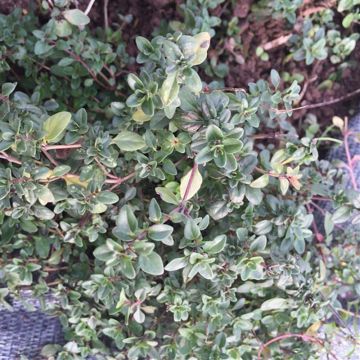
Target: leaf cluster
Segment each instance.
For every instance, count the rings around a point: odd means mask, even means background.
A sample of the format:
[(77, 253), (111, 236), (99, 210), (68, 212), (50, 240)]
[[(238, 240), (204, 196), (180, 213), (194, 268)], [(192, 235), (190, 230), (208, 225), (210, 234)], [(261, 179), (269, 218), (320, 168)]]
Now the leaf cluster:
[[(43, 300), (44, 310), (59, 316), (66, 336), (66, 344), (46, 345), (42, 356), (59, 360), (84, 359), (91, 355), (101, 359), (253, 359), (258, 356), (259, 344), (284, 333), (310, 333), (329, 317), (329, 305), (338, 307), (338, 284), (331, 280), (334, 274), (347, 284), (341, 287), (359, 294), (356, 253), (357, 239), (346, 239), (351, 255), (341, 245), (341, 226), (354, 216), (354, 224), (358, 223), (359, 193), (344, 190), (345, 172), (326, 161), (319, 161), (318, 144), (329, 139), (310, 127), (300, 135), (291, 123), (293, 105), (299, 98), (301, 88), (295, 80), (287, 87), (276, 70), (270, 71), (269, 78), (250, 83), (247, 90), (215, 88), (202, 81), (198, 66), (204, 63), (210, 46), (211, 34), (207, 29), (194, 27), (193, 33), (177, 31), (149, 39), (137, 36), (139, 71), (118, 77), (124, 62), (121, 35), (113, 31), (95, 38), (85, 28), (89, 18), (65, 0), (59, 0), (48, 10), (49, 22), (40, 27), (34, 13), (23, 17), (18, 13), (0, 17), (0, 48), (6, 56), (1, 61), (0, 152), (0, 284), (0, 302), (10, 307), (8, 299), (30, 286), (33, 294)], [(284, 345), (292, 359), (312, 359), (318, 350), (313, 343), (302, 343), (293, 338)], [(312, 210), (321, 200), (333, 204), (324, 212), (325, 220), (322, 239)], [(284, 359), (283, 346), (265, 348), (270, 359)], [(45, 300), (50, 293), (57, 298), (56, 304), (47, 304)], [(344, 131), (344, 123), (335, 118), (333, 127)], [(11, 70), (14, 66), (21, 71), (17, 83)], [(198, 2), (214, 8), (222, 1)], [(350, 259), (353, 269), (342, 266)], [(19, 17), (25, 22), (19, 28)]]

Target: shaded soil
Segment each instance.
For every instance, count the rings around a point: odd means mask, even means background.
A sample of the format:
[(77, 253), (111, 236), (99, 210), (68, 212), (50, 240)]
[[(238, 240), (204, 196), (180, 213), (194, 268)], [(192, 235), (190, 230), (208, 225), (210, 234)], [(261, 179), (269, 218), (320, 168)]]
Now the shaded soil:
[(33, 1), (29, 0), (0, 0), (0, 13), (5, 14), (7, 14), (11, 12), (15, 7), (19, 7), (27, 11), (31, 8), (30, 7), (34, 5), (34, 2), (33, 4), (29, 4)]
[[(285, 37), (293, 31), (287, 21), (268, 18), (264, 21), (254, 18), (250, 11), (252, 0), (240, 0), (232, 6), (230, 1), (226, 1), (217, 8), (212, 10), (212, 14), (229, 21), (235, 15), (238, 19), (238, 26), (240, 30), (241, 49), (235, 49), (232, 39), (219, 31), (213, 40), (209, 57), (218, 57), (220, 61), (226, 62), (229, 67), (229, 73), (225, 80), (225, 85), (229, 87), (247, 87), (248, 83), (262, 78), (266, 79), (271, 69), (277, 69), (280, 73), (284, 71), (291, 73), (300, 73), (306, 78), (301, 85), (304, 88), (299, 106), (323, 102), (346, 95), (359, 87), (360, 81), (360, 74), (356, 65), (360, 63), (360, 44), (355, 50), (348, 61), (349, 67), (340, 72), (329, 60), (315, 62), (307, 67), (304, 62), (284, 61), (290, 52), (285, 41), (283, 45), (271, 47), (269, 51), (269, 61), (263, 61), (258, 58), (255, 53), (257, 47)], [(152, 32), (159, 26), (162, 20), (168, 21), (180, 18), (176, 7), (184, 1), (178, 0), (109, 0), (107, 6), (108, 22), (111, 27), (122, 29), (123, 38), (126, 43), (129, 54), (135, 56), (137, 51), (134, 40), (136, 35), (151, 37)], [(322, 124), (330, 123), (333, 115), (345, 116), (358, 108), (359, 96), (346, 101), (312, 110)], [(28, 10), (30, 6), (35, 6), (41, 0), (0, 0), (0, 13), (9, 13), (16, 5)], [(96, 26), (104, 26), (105, 22), (104, 11), (104, 0), (97, 0), (94, 5), (89, 15)], [(319, 5), (324, 4), (324, 1), (310, 1), (304, 0), (305, 5), (300, 9), (300, 13), (305, 14), (312, 11)], [(336, 73), (336, 81), (330, 89), (319, 89), (319, 85)], [(302, 120), (307, 110), (294, 112), (294, 121)], [(78, 0), (78, 7), (84, 10), (88, 6), (89, 0)], [(120, 15), (124, 16), (131, 14), (133, 19), (128, 25)], [(295, 31), (301, 31), (302, 23), (295, 24)]]

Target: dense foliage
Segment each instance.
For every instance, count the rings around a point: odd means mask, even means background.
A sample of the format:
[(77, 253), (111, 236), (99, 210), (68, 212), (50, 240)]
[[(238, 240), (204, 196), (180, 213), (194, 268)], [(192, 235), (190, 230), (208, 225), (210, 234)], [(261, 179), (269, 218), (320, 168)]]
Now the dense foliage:
[[(127, 67), (135, 61), (126, 52), (121, 30), (89, 31), (90, 18), (67, 0), (43, 1), (42, 16), (48, 19), (42, 26), (34, 13), (23, 15), (19, 9), (7, 16), (0, 15), (1, 92), (0, 121), (0, 222), (1, 240), (0, 301), (10, 308), (8, 300), (25, 288), (41, 299), (45, 310), (60, 316), (67, 343), (46, 346), (42, 353), (45, 358), (82, 359), (92, 354), (98, 359), (314, 359), (322, 352), (332, 352), (328, 344), (318, 333), (321, 324), (329, 337), (337, 326), (329, 320), (343, 311), (339, 295), (360, 296), (359, 276), (358, 237), (345, 236), (342, 225), (354, 215), (353, 224), (359, 222), (360, 199), (357, 189), (345, 190), (346, 170), (319, 159), (318, 146), (325, 142), (342, 142), (328, 136), (329, 131), (347, 142), (350, 135), (347, 122), (337, 117), (327, 130), (308, 120), (306, 129), (296, 128), (291, 124), (292, 106), (299, 100), (301, 89), (296, 80), (283, 79), (275, 69), (268, 77), (249, 84), (248, 90), (219, 87), (219, 82), (206, 83), (200, 78), (198, 66), (218, 80), (225, 67), (205, 60), (216, 28), (222, 21), (208, 12), (224, 1), (188, 1), (181, 7), (185, 21), (170, 21), (170, 28), (160, 27), (153, 39), (136, 37), (138, 72), (126, 75)], [(342, 63), (355, 47), (358, 35), (343, 36), (332, 24), (332, 15), (324, 9), (324, 15), (306, 19), (302, 37), (297, 35), (290, 40), (291, 56), (308, 64), (330, 56), (334, 64)], [(274, 0), (275, 16), (285, 18), (291, 24), (296, 22), (296, 12), (302, 1)], [(357, 1), (339, 1), (338, 12), (344, 13), (343, 27), (347, 28), (358, 19)], [(265, 16), (271, 6), (261, 0), (253, 10), (254, 14)], [(56, 304), (45, 301), (50, 293), (57, 299)], [(237, 28), (234, 22), (225, 24), (227, 30)], [(313, 212), (317, 207), (321, 210), (315, 220)], [(346, 165), (350, 173), (355, 159)]]

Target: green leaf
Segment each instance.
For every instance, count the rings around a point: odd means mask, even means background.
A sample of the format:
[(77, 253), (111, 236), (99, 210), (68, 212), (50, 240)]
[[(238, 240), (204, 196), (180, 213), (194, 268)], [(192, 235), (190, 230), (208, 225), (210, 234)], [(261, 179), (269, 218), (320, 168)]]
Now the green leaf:
[(280, 188), (282, 195), (286, 195), (287, 192), (289, 188), (289, 182), (286, 178), (282, 177), (279, 178), (280, 184)]
[(139, 77), (137, 77), (134, 73), (133, 75), (132, 73), (128, 75), (127, 80), (129, 87), (133, 90), (142, 89), (144, 86), (143, 82), (141, 81)]
[(324, 228), (327, 236), (331, 234), (333, 230), (335, 225), (332, 219), (332, 214), (326, 211), (324, 219)]
[(116, 305), (116, 309), (121, 309), (126, 303), (128, 299), (127, 300), (126, 294), (124, 288), (122, 288), (120, 292), (119, 299)]
[(109, 260), (114, 258), (114, 250), (109, 248), (107, 245), (102, 245), (98, 247), (93, 251), (93, 256), (94, 254), (95, 258), (105, 262), (109, 261)]
[(142, 241), (136, 241), (133, 246), (133, 249), (137, 252), (135, 253), (146, 255), (150, 254), (154, 250), (155, 246), (155, 244), (151, 242), (149, 242), (145, 240), (140, 240)]
[(123, 249), (122, 245), (121, 245), (115, 241), (109, 238), (107, 239), (106, 240), (106, 244), (107, 248), (113, 252), (120, 253), (124, 250)]
[(41, 351), (41, 356), (45, 357), (46, 358), (53, 357), (60, 351), (62, 347), (61, 345), (53, 344), (48, 344), (43, 347)]
[(158, 275), (162, 275), (164, 272), (163, 263), (161, 258), (157, 253), (153, 252), (149, 253), (151, 254), (145, 255), (140, 255), (139, 260), (139, 265), (142, 271), (151, 275), (158, 276)]
[(335, 224), (339, 224), (349, 220), (350, 214), (351, 214), (351, 210), (350, 208), (346, 206), (343, 206), (339, 208), (332, 214), (332, 222)]
[(140, 52), (144, 53), (146, 55), (150, 55), (154, 50), (154, 49), (150, 41), (145, 38), (141, 36), (137, 36), (135, 40), (136, 42), (137, 48), (138, 48)]
[(125, 130), (121, 132), (112, 140), (112, 143), (116, 144), (122, 151), (135, 151), (141, 149), (146, 146), (144, 139), (139, 135), (135, 133), (128, 131)]
[(211, 254), (216, 254), (222, 252), (225, 247), (226, 243), (226, 239), (227, 239), (226, 235), (220, 235), (216, 237), (215, 238), (215, 239), (211, 241), (207, 241), (203, 246), (203, 250), (207, 253), (213, 255)]
[(65, 130), (69, 124), (71, 120), (71, 113), (63, 111), (58, 113), (51, 116), (45, 121), (43, 125), (44, 137), (44, 142), (49, 143), (54, 143), (58, 142), (62, 139)]
[(65, 67), (71, 65), (75, 60), (71, 57), (64, 57), (66, 58), (62, 58), (58, 63), (59, 66), (63, 66)]
[(8, 97), (15, 89), (17, 85), (17, 83), (13, 83), (7, 82), (2, 84), (2, 89), (1, 94), (4, 96)]
[(176, 271), (181, 269), (187, 266), (188, 264), (188, 263), (185, 257), (180, 257), (182, 258), (176, 258), (171, 261), (166, 265), (165, 270), (168, 271)]
[(72, 28), (68, 21), (67, 21), (63, 19), (61, 20), (56, 20), (55, 23), (55, 31), (57, 36), (60, 37), (67, 37), (71, 35), (72, 33)]
[(250, 280), (248, 279), (260, 280), (264, 278), (264, 270), (263, 265), (264, 261), (262, 257), (258, 256), (257, 257), (253, 257), (249, 259), (247, 258), (243, 258), (240, 262), (238, 266), (239, 267), (240, 275), (242, 280), (245, 281)]
[(156, 199), (153, 198), (150, 202), (149, 209), (149, 217), (150, 221), (154, 222), (158, 222), (161, 220), (162, 214), (161, 209), (159, 205), (156, 200)]
[(338, 12), (342, 12), (348, 10), (352, 8), (354, 2), (352, 1), (354, 0), (340, 0), (337, 7)]
[(297, 253), (299, 254), (303, 254), (305, 250), (305, 240), (302, 238), (296, 238), (294, 242), (294, 247)]
[(90, 21), (90, 18), (82, 11), (78, 9), (71, 9), (63, 12), (63, 15), (66, 20), (73, 25), (78, 26), (83, 26), (87, 25)]
[(223, 138), (223, 134), (221, 130), (215, 125), (209, 125), (206, 131), (206, 139), (208, 143), (211, 142), (218, 140), (222, 140)]
[(274, 69), (272, 69), (270, 74), (271, 80), (272, 83), (275, 88), (276, 90), (280, 84), (281, 79), (279, 73)]
[(154, 111), (155, 109), (154, 104), (152, 98), (149, 98), (144, 101), (143, 101), (141, 105), (141, 109), (144, 113), (147, 116), (152, 117), (154, 115)]
[(134, 268), (132, 263), (131, 258), (123, 256), (121, 259), (120, 265), (121, 271), (128, 279), (135, 279), (136, 275), (136, 272)]
[(201, 236), (201, 232), (199, 227), (193, 219), (188, 219), (190, 220), (187, 220), (184, 230), (184, 235), (186, 239), (191, 240), (195, 240), (200, 238)]
[(172, 161), (168, 159), (166, 159), (163, 164), (163, 170), (168, 174), (173, 175), (177, 175), (177, 171), (176, 167)]
[(54, 47), (41, 40), (39, 40), (35, 43), (34, 52), (37, 56), (40, 56), (45, 54), (53, 48)]
[(183, 201), (186, 201), (190, 199), (198, 192), (201, 187), (203, 179), (199, 171), (197, 166), (191, 170), (183, 177), (182, 178), (180, 184), (180, 194)]
[(99, 202), (95, 204), (92, 204), (91, 210), (90, 210), (92, 214), (99, 214), (103, 213), (107, 210), (107, 206), (104, 204)]
[(96, 193), (95, 199), (101, 203), (108, 205), (109, 204), (113, 204), (118, 202), (119, 201), (119, 197), (114, 193), (109, 191), (103, 191), (97, 194)]
[(202, 88), (202, 82), (200, 77), (197, 72), (193, 69), (190, 69), (190, 74), (186, 76), (185, 80), (185, 84), (193, 93), (198, 94), (201, 92)]
[(29, 233), (36, 233), (38, 230), (38, 228), (32, 221), (28, 220), (23, 220), (20, 225), (23, 230)]
[(135, 107), (137, 108), (141, 106), (143, 101), (144, 101), (144, 97), (140, 94), (134, 93), (128, 97), (126, 101), (126, 105), (129, 107)]
[(195, 160), (197, 164), (204, 164), (212, 160), (213, 156), (211, 151), (209, 147), (204, 147), (196, 156)]
[(117, 224), (120, 226), (125, 226), (123, 227), (134, 233), (138, 228), (138, 222), (133, 212), (129, 206), (125, 205), (121, 210), (119, 216), (117, 220)]
[(260, 189), (251, 188), (249, 185), (246, 189), (245, 195), (249, 202), (253, 204), (254, 205), (258, 205), (262, 202), (263, 198), (263, 194)]
[(163, 105), (166, 106), (170, 104), (178, 97), (179, 89), (180, 89), (179, 85), (177, 81), (177, 72), (173, 72), (169, 74), (168, 73), (167, 77), (163, 83), (159, 92)]
[(213, 271), (208, 263), (203, 263), (199, 265), (199, 267), (198, 271), (201, 276), (208, 280), (212, 280), (214, 277)]
[(51, 253), (51, 257), (47, 260), (47, 263), (50, 265), (58, 265), (60, 262), (62, 258), (62, 255), (63, 249), (59, 249)]
[(133, 316), (134, 320), (138, 323), (142, 324), (145, 320), (145, 314), (141, 311), (140, 307), (138, 307)]
[(231, 154), (240, 152), (243, 146), (243, 144), (240, 140), (231, 138), (226, 138), (223, 142), (224, 150), (226, 153)]
[(262, 221), (258, 221), (254, 227), (254, 233), (257, 235), (264, 235), (268, 233), (272, 230), (272, 222), (268, 220), (260, 220)]
[(55, 203), (55, 199), (53, 194), (47, 186), (40, 186), (35, 190), (35, 194), (39, 201), (41, 205), (45, 205), (48, 203)]
[(239, 318), (237, 318), (234, 324), (234, 328), (237, 330), (247, 331), (251, 331), (253, 329), (253, 325), (252, 325), (251, 321), (245, 319)]
[(42, 258), (47, 258), (49, 254), (51, 243), (48, 238), (39, 236), (34, 236), (35, 241), (35, 245), (36, 253)]
[(50, 220), (54, 218), (55, 214), (49, 209), (44, 206), (40, 206), (34, 206), (33, 211), (35, 216), (40, 219), (43, 220)]
[(171, 235), (173, 231), (173, 227), (169, 225), (163, 224), (156, 224), (154, 225), (153, 225), (149, 228), (148, 233), (149, 238), (156, 241), (162, 241), (167, 238)]
[(129, 206), (125, 204), (121, 209), (116, 221), (117, 226), (113, 230), (114, 235), (121, 240), (130, 241), (134, 237), (135, 233), (138, 229), (138, 222), (133, 212)]
[(350, 13), (346, 15), (342, 22), (343, 27), (345, 28), (349, 28), (353, 21), (356, 19), (356, 15), (354, 13)]
[(163, 187), (156, 187), (155, 189), (156, 193), (160, 196), (162, 200), (166, 202), (171, 204), (178, 205), (180, 201), (179, 201), (175, 195), (170, 189)]
[(208, 211), (209, 215), (211, 216), (213, 220), (219, 220), (225, 217), (229, 214), (230, 210), (228, 207), (226, 202), (224, 201), (218, 201), (213, 204), (209, 206)]
[(263, 302), (260, 308), (263, 311), (281, 310), (285, 310), (289, 309), (289, 303), (287, 299), (281, 298), (272, 298)]
[(66, 174), (71, 171), (71, 167), (67, 165), (60, 165), (56, 167), (55, 167), (53, 171), (52, 172), (52, 176), (56, 177), (60, 177)]
[(253, 188), (263, 188), (267, 186), (269, 182), (269, 176), (268, 174), (264, 174), (252, 182), (250, 185)]
[(262, 235), (258, 237), (251, 243), (249, 250), (253, 252), (264, 251), (266, 247), (267, 243), (267, 239), (265, 235)]

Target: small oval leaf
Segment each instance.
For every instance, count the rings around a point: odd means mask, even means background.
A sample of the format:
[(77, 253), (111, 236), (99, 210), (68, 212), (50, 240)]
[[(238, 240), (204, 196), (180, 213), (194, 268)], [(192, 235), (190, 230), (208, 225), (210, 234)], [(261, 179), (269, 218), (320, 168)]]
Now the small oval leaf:
[(71, 113), (63, 111), (65, 112), (60, 112), (51, 116), (45, 121), (43, 125), (43, 129), (45, 133), (44, 137), (44, 141), (48, 143), (55, 143), (60, 141), (64, 134), (66, 128), (70, 122), (71, 118)]
[(143, 138), (139, 135), (133, 132), (127, 131), (126, 130), (121, 132), (112, 140), (112, 143), (116, 144), (121, 150), (126, 151), (135, 151), (140, 149), (146, 146), (146, 144)]
[(85, 13), (78, 9), (72, 9), (64, 11), (63, 15), (66, 20), (73, 25), (78, 26), (83, 26), (87, 25), (90, 21), (90, 19)]
[(253, 188), (263, 188), (267, 186), (269, 182), (269, 176), (268, 174), (264, 174), (257, 179), (253, 181), (250, 185)]

